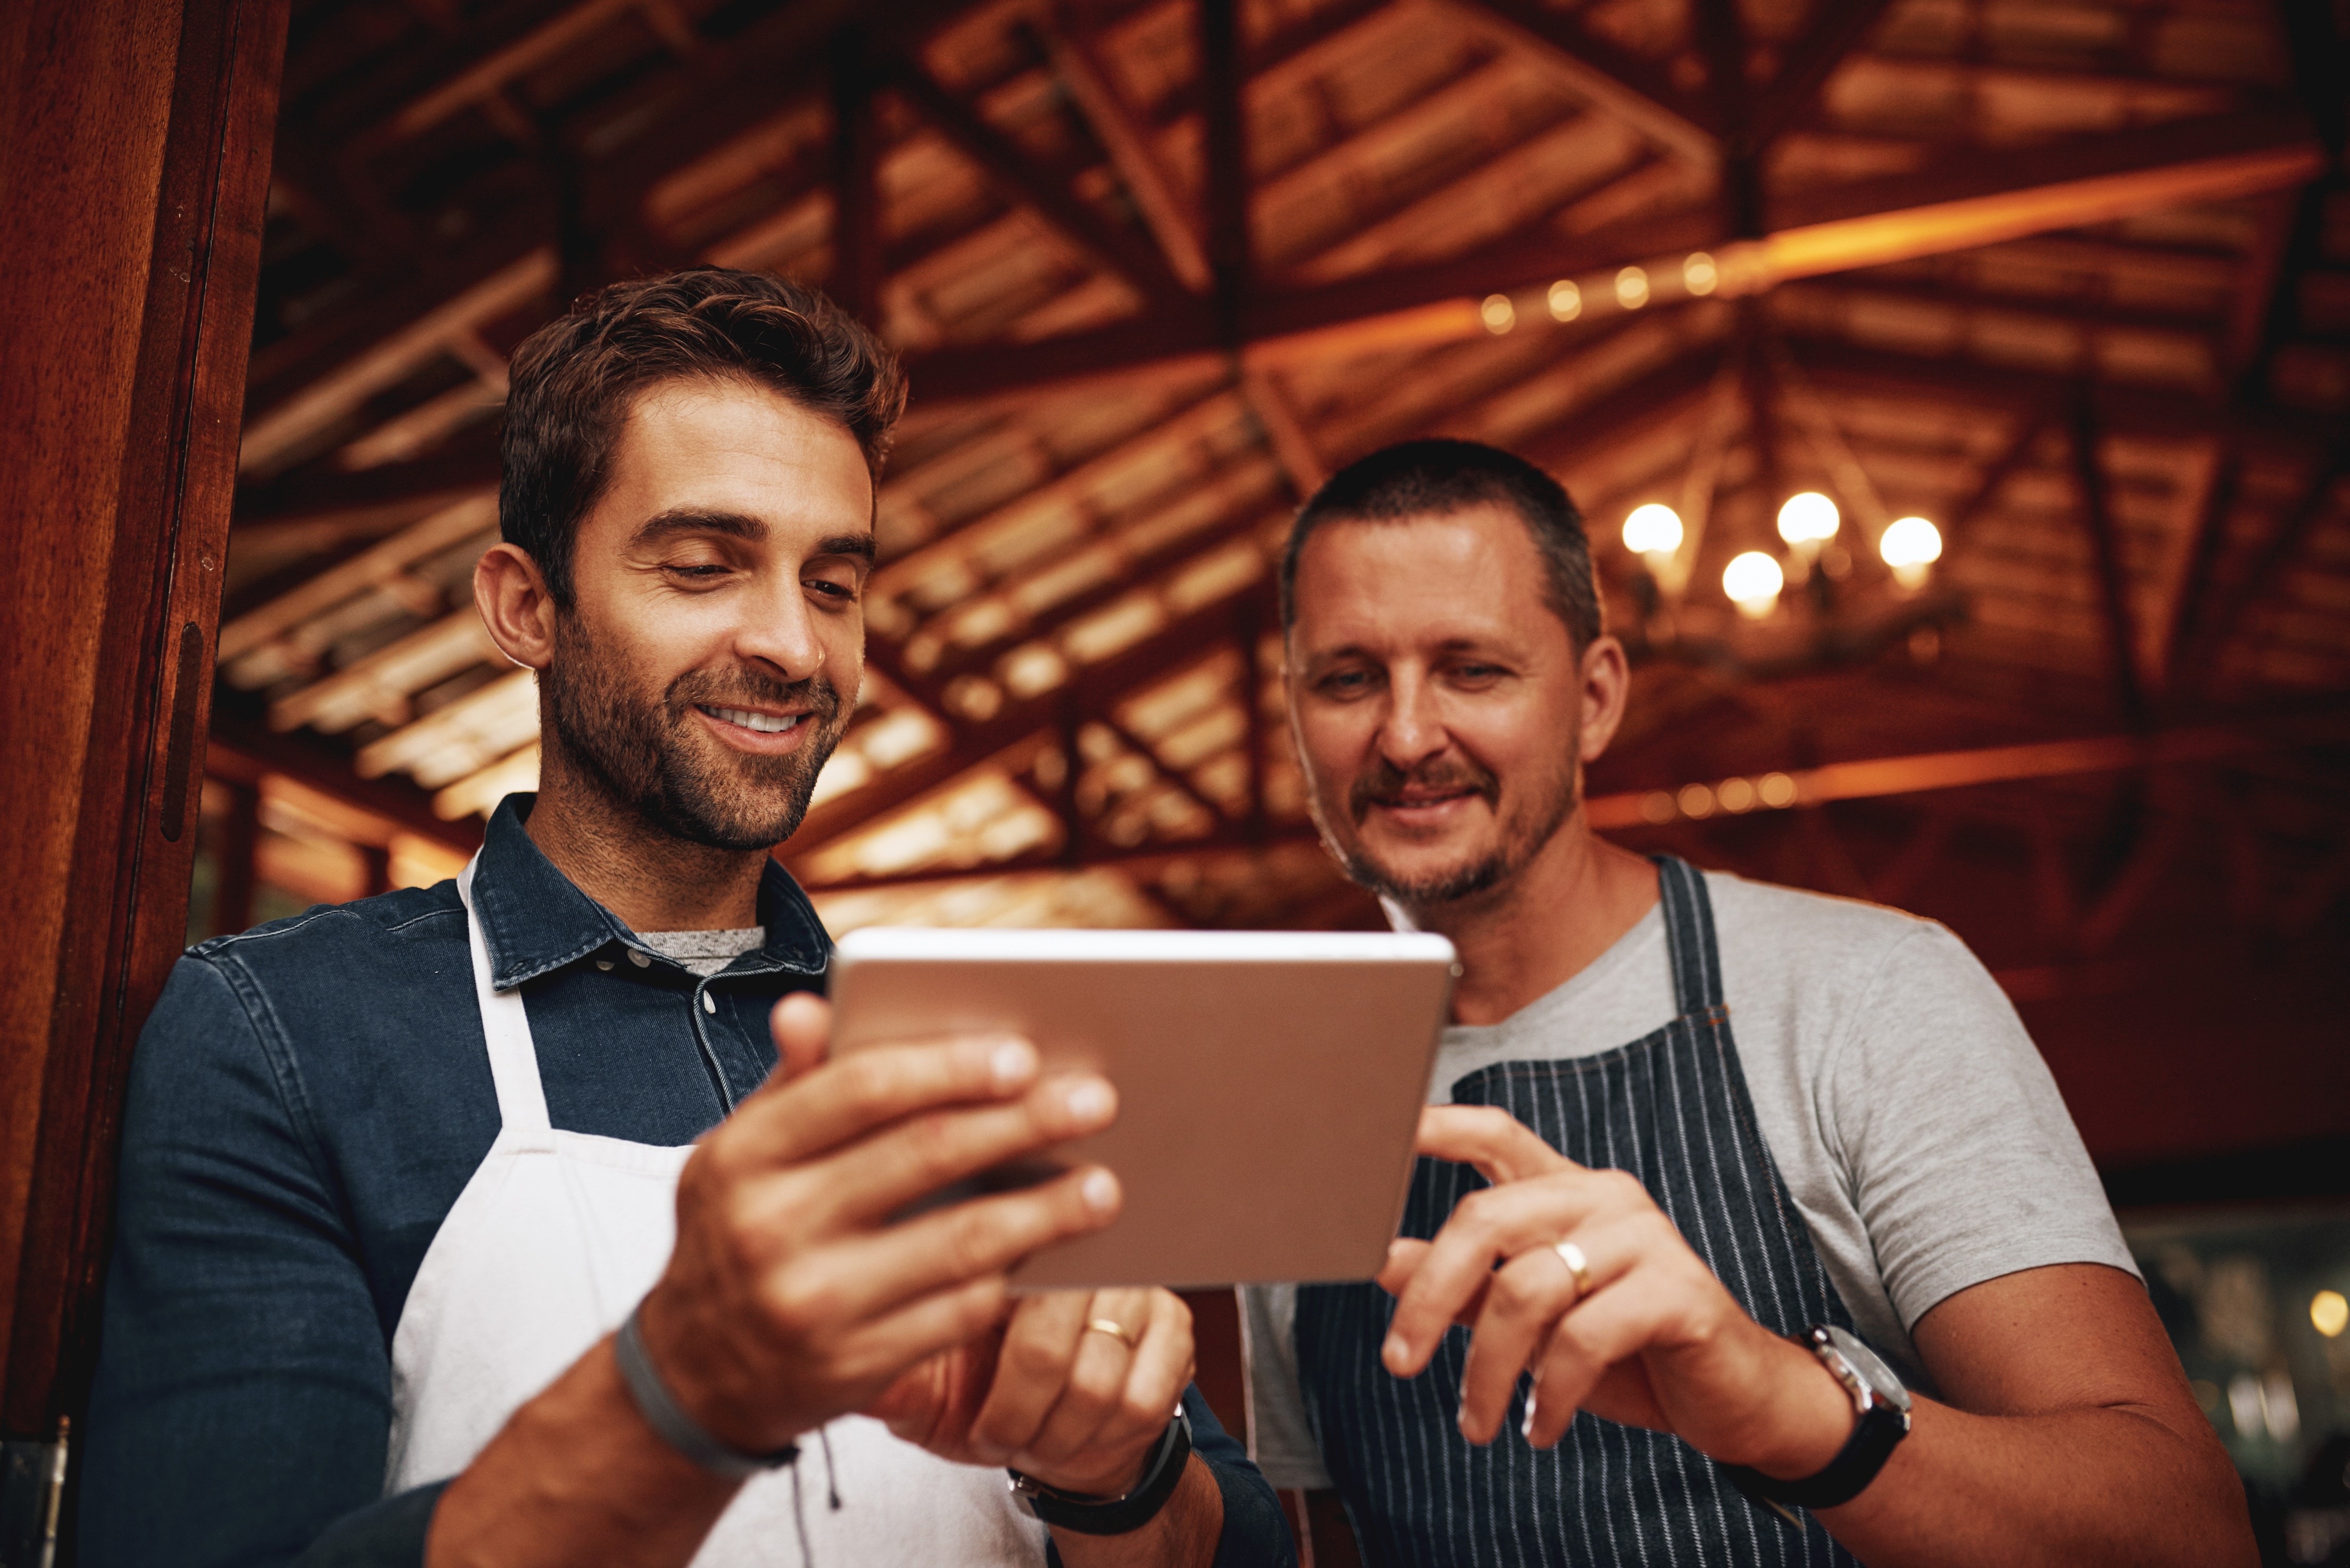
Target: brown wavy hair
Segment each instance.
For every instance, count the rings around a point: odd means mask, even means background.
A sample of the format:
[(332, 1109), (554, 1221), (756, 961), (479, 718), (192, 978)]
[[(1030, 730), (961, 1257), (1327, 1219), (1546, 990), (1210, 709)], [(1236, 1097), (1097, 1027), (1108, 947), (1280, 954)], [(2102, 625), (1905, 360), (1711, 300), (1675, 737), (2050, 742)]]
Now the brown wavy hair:
[(573, 545), (578, 524), (602, 494), (624, 420), (638, 396), (653, 384), (681, 379), (738, 378), (781, 393), (804, 409), (840, 424), (856, 439), (878, 483), (907, 393), (896, 356), (864, 327), (818, 291), (765, 274), (706, 266), (613, 285), (579, 300), (568, 314), (532, 333), (512, 357), (502, 439), (501, 535), (536, 561), (558, 607), (571, 607)]

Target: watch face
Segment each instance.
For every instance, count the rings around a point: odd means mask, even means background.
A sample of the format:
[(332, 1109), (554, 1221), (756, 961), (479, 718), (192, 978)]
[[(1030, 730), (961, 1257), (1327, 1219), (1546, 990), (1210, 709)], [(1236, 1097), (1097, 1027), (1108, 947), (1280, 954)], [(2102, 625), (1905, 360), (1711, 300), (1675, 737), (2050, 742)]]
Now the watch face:
[(1907, 1415), (1911, 1406), (1910, 1395), (1893, 1370), (1864, 1343), (1842, 1328), (1829, 1326), (1823, 1330), (1828, 1341), (1868, 1386), (1876, 1397)]

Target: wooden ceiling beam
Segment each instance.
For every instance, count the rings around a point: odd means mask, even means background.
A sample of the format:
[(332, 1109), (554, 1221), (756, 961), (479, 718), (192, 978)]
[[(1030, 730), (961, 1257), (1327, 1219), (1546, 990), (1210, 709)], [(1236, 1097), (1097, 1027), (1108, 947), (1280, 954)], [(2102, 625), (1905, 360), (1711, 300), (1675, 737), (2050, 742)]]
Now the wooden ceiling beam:
[(831, 101), (833, 123), (831, 182), (833, 195), (833, 254), (829, 291), (836, 303), (862, 322), (878, 323), (882, 275), (881, 195), (879, 183), (879, 129), (876, 109), (873, 74), (865, 28), (853, 23), (835, 37), (832, 53)]
[[(1740, 780), (1754, 791), (1752, 812), (1818, 806), (1830, 802), (1918, 794), (1945, 789), (2222, 761), (2309, 744), (2322, 727), (2304, 721), (2240, 722), (1836, 763)], [(1715, 815), (1725, 780), (1703, 780), (1671, 790), (1636, 791), (1592, 797), (1587, 807), (1592, 826), (1604, 830), (1666, 824)], [(2322, 720), (2338, 720), (2342, 706), (2338, 701), (2319, 715)]]
[(962, 154), (971, 160), (1007, 202), (1030, 208), (1095, 263), (1124, 278), (1148, 302), (1184, 298), (1188, 293), (1158, 251), (1117, 226), (1060, 179), (1042, 169), (1011, 137), (984, 119), (977, 109), (947, 89), (916, 60), (901, 54), (886, 64), (890, 84)]
[(2071, 452), (2081, 498), (2080, 518), (2090, 543), (2116, 700), (2123, 721), (2134, 729), (2143, 728), (2150, 717), (2139, 670), (2138, 645), (2117, 531), (2112, 514), (2108, 484), (2099, 455), (2100, 434), (2095, 408), (2085, 394), (2075, 401), (2069, 432)]
[[(2292, 118), (2262, 113), (2096, 138), (2036, 151), (2029, 165), (2035, 182), (2016, 186), (2016, 161), (1974, 154), (1941, 161), (1913, 178), (1805, 192), (1795, 207), (1814, 221), (1718, 253), (1726, 292), (1742, 271), (1744, 287), (1959, 250), (2163, 206), (2249, 193), (2310, 177), (2318, 168), (2319, 151)], [(1477, 307), (1482, 298), (1578, 274), (1596, 274), (1718, 244), (1723, 234), (1720, 215), (1703, 208), (1617, 225), (1574, 240), (1542, 232), (1482, 247), (1471, 255), (1309, 289), (1263, 294), (1249, 303), (1241, 318), (1245, 357), (1253, 365), (1473, 337), (1487, 330)], [(1017, 396), (1178, 362), (1198, 366), (1217, 348), (1211, 325), (1179, 311), (1037, 344), (948, 349), (917, 358), (910, 367), (919, 398), (946, 403)]]
[(1888, 6), (1891, 0), (1819, 0), (1818, 11), (1807, 31), (1788, 48), (1775, 78), (1753, 102), (1744, 134), (1749, 149), (1766, 148), (1814, 107), (1828, 78), (1866, 36)]
[(1207, 254), (1220, 339), (1236, 348), (1242, 334), (1242, 313), (1254, 287), (1254, 260), (1251, 217), (1251, 171), (1243, 38), (1237, 0), (1194, 0), (1196, 54), (1201, 89), (1203, 192)]
[(255, 785), (265, 774), (277, 774), (395, 825), (400, 830), (466, 855), (480, 847), (484, 825), (478, 816), (448, 821), (433, 813), (432, 794), (398, 776), (362, 780), (352, 771), (350, 753), (307, 732), (276, 733), (257, 718), (216, 706), (213, 717), (204, 764), (206, 774)]
[(2206, 692), (2211, 688), (2220, 659), (2243, 615), (2274, 590), (2331, 506), (2336, 489), (2350, 472), (2350, 436), (2337, 439), (2320, 460), (2300, 500), (2283, 517), (2243, 577), (2230, 591), (2195, 638), (2193, 645), (2203, 666), (2198, 686)]
[(1154, 139), (1125, 98), (1100, 53), (1098, 39), (1091, 25), (1065, 0), (1054, 0), (1042, 7), (1035, 26), (1055, 70), (1103, 147), (1179, 279), (1193, 293), (1206, 293), (1213, 280), (1190, 202), (1159, 153)]
[(1576, 14), (1555, 10), (1531, 0), (1435, 0), (1461, 23), (1506, 47), (1527, 52), (1565, 80), (1579, 98), (1614, 115), (1653, 141), (1697, 161), (1710, 164), (1721, 158), (1723, 127), (1712, 108), (1676, 86), (1661, 64), (1637, 54), (1587, 28)]

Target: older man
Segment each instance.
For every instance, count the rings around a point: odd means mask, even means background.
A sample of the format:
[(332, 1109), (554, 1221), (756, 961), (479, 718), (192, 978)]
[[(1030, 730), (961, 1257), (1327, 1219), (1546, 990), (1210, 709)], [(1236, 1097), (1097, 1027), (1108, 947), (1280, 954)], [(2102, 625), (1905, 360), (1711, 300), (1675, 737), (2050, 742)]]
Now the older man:
[(2241, 1490), (2162, 1332), (2053, 1083), (1995, 982), (1947, 929), (1894, 912), (1637, 857), (1596, 837), (1581, 807), (1584, 768), (1604, 752), (1625, 710), (1627, 658), (1603, 628), (1581, 519), (1557, 483), (1519, 458), (1464, 441), (1419, 441), (1371, 455), (1333, 477), (1300, 513), (1282, 570), (1290, 718), (1325, 842), (1399, 921), (1449, 936), (1463, 962), (1404, 1230), (1379, 1282), (1250, 1293), (1247, 1315), (1257, 1458), (1277, 1484), (1337, 1487), (1373, 1563), (2223, 1564), (2254, 1560)]

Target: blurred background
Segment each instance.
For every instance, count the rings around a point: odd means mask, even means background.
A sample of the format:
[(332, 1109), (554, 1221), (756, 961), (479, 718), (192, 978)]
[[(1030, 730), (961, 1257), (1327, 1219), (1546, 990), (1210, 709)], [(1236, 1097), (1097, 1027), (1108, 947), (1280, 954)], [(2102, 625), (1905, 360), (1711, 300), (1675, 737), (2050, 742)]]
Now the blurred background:
[(2252, 1486), (2272, 1562), (2350, 1563), (2350, 1040), (2338, 999), (2350, 958), (2350, 188), (2343, 181), (2344, 13), (2324, 0), (296, 0), (276, 130), (188, 937), (453, 874), (500, 796), (536, 780), (535, 690), (494, 653), (470, 605), (471, 565), (494, 532), (495, 439), (507, 353), (585, 288), (694, 261), (774, 270), (831, 290), (904, 355), (913, 399), (880, 503), (865, 693), (785, 859), (837, 932), (864, 923), (1361, 928), (1380, 918), (1314, 842), (1284, 723), (1270, 569), (1292, 509), (1334, 465), (1399, 438), (1444, 432), (1508, 445), (1555, 471), (1586, 514), (1609, 616), (1638, 671), (1629, 723), (1590, 780), (1594, 818), (1630, 846), (1932, 915), (1974, 945), (2024, 1013), (2108, 1181), (2205, 1407)]

